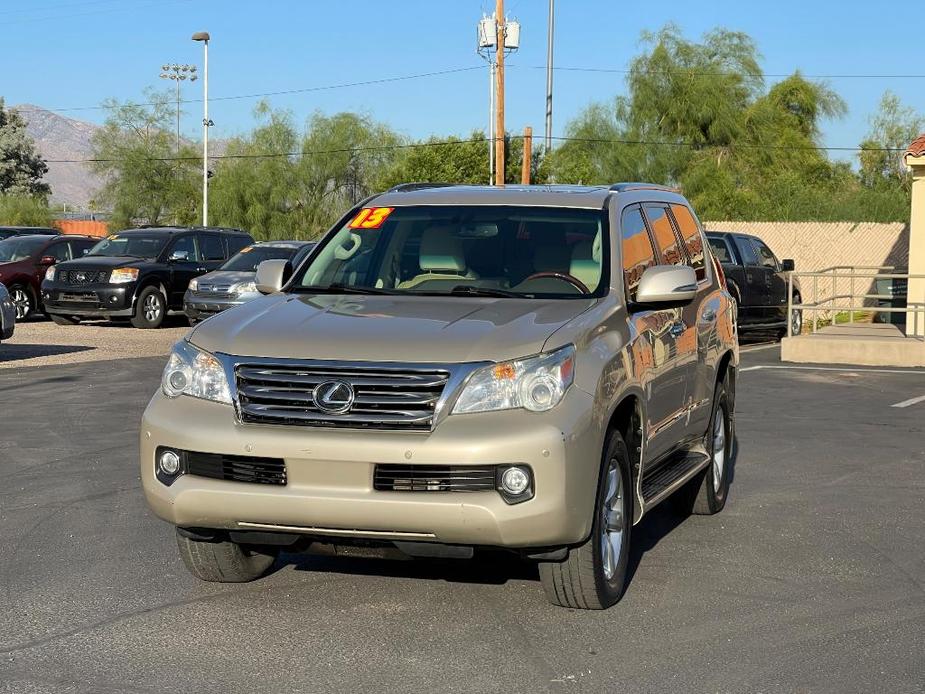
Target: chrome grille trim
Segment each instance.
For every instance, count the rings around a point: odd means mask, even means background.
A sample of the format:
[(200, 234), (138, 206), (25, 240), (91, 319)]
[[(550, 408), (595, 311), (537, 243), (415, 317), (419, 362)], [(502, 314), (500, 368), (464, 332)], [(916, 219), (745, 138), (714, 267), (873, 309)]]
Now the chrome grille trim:
[[(301, 426), (348, 429), (371, 429), (389, 431), (429, 432), (449, 412), (461, 386), (473, 371), (488, 364), (484, 362), (455, 365), (422, 363), (372, 362), (353, 362), (242, 357), (216, 354), (223, 364), (231, 388), (238, 420), (242, 425)], [(354, 386), (356, 395), (353, 405), (346, 414), (325, 414), (314, 405), (314, 387), (327, 380), (343, 380)]]

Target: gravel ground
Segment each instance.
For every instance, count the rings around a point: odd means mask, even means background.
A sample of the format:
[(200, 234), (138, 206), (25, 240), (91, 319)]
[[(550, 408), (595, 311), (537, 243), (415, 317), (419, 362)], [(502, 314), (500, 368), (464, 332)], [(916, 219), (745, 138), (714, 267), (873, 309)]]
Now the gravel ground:
[(190, 329), (184, 316), (171, 316), (163, 328), (156, 330), (142, 330), (133, 328), (129, 323), (87, 322), (74, 326), (60, 326), (47, 319), (39, 318), (17, 324), (14, 336), (0, 345), (0, 369), (31, 366), (43, 366), (138, 357), (166, 356), (173, 344), (183, 337)]

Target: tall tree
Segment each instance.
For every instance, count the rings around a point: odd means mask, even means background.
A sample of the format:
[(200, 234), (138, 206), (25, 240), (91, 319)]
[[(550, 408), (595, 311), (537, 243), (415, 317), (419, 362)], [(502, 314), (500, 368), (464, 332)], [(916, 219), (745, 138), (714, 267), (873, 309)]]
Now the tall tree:
[(35, 144), (26, 131), (26, 123), (17, 111), (5, 109), (4, 100), (0, 96), (0, 194), (23, 196), (38, 196), (44, 199), (50, 194), (50, 186), (41, 180), (48, 170), (47, 165), (42, 157), (35, 151)]
[(925, 119), (911, 108), (903, 105), (899, 97), (894, 92), (888, 91), (883, 94), (877, 113), (870, 118), (870, 131), (861, 144), (862, 150), (859, 155), (861, 180), (864, 185), (871, 187), (882, 185), (899, 184), (907, 191), (911, 185), (911, 177), (901, 164), (901, 152), (925, 130)]
[(178, 153), (171, 128), (177, 113), (169, 95), (148, 90), (146, 94), (148, 105), (110, 101), (105, 104), (109, 113), (104, 125), (93, 135), (93, 168), (104, 178), (104, 186), (100, 194), (100, 199), (112, 209), (112, 223), (115, 228), (131, 226), (136, 223), (153, 224), (191, 224), (197, 220), (201, 197), (198, 173), (202, 160), (192, 146), (182, 144)]

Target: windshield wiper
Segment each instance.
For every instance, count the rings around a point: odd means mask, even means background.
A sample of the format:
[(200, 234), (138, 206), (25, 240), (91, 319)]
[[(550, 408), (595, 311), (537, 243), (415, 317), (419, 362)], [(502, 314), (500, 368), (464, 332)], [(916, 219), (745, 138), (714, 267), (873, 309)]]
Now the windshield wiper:
[(496, 288), (482, 287), (470, 285), (456, 285), (448, 293), (452, 295), (463, 295), (510, 298), (532, 298), (533, 294), (518, 293)]
[(349, 285), (341, 283), (333, 283), (326, 286), (315, 286), (311, 285), (294, 287), (290, 290), (297, 293), (358, 294), (390, 295), (396, 293), (389, 290), (373, 287), (353, 285)]

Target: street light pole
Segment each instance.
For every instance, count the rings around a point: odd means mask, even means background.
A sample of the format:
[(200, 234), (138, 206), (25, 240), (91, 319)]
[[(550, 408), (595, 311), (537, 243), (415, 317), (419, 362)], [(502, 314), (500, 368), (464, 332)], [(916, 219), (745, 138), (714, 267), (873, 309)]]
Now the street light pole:
[(210, 38), (209, 32), (198, 32), (192, 35), (192, 40), (203, 42), (204, 49), (203, 66), (203, 193), (202, 226), (208, 226), (208, 138), (209, 128), (212, 124), (208, 116), (208, 45)]

